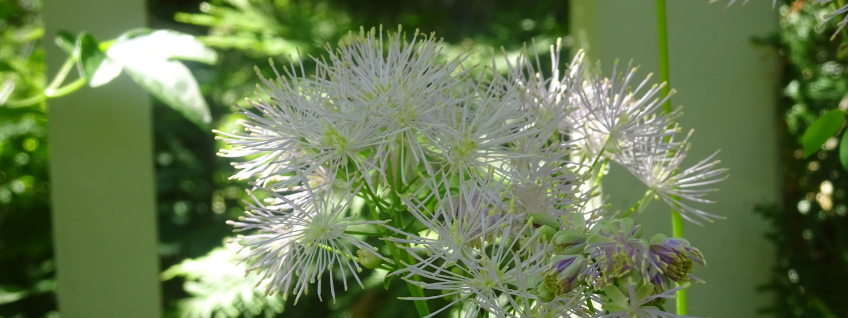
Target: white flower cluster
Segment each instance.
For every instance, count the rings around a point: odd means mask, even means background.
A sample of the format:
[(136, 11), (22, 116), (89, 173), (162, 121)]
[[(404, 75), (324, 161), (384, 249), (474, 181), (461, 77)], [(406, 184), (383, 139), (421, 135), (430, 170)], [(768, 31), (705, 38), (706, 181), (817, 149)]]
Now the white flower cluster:
[[(251, 231), (232, 239), (248, 251), (243, 260), (251, 264), (250, 271), (262, 272), (267, 293), (293, 294), (297, 299), (314, 287), (319, 295), (328, 287), (334, 297), (339, 280), (346, 290), (350, 276), (359, 283), (362, 268), (385, 270), (411, 284), (411, 297), (423, 317), (451, 309), (472, 318), (484, 311), (495, 317), (676, 317), (662, 310), (663, 301), (695, 279), (691, 274), (694, 263), (705, 264), (702, 254), (682, 238), (669, 238), (659, 234), (650, 240), (641, 239), (641, 230), (632, 220), (588, 203), (599, 192), (596, 186), (608, 162), (619, 163), (647, 185), (646, 201), (658, 198), (693, 222), (717, 218), (688, 202), (707, 202), (708, 186), (723, 179), (723, 171), (709, 158), (688, 169), (681, 166), (688, 149), (688, 136), (680, 142), (675, 121), (682, 112), (661, 112), (661, 87), (637, 78), (636, 68), (605, 78), (598, 69), (590, 72), (581, 52), (562, 66), (559, 43), (551, 49), (551, 69), (542, 70), (535, 46), (505, 66), (489, 65), (478, 75), (463, 64), (464, 55), (442, 62), (440, 42), (431, 35), (388, 33), (373, 30), (350, 35), (336, 48), (327, 47), (328, 57), (315, 58), (316, 68), (309, 74), (295, 61), (264, 83), (250, 109), (242, 109), (244, 132), (217, 133), (232, 149), (221, 150), (220, 156), (247, 157), (233, 178), (252, 179), (254, 201), (240, 220), (231, 222), (238, 232)], [(447, 298), (451, 305), (431, 311), (422, 303), (435, 298)]]

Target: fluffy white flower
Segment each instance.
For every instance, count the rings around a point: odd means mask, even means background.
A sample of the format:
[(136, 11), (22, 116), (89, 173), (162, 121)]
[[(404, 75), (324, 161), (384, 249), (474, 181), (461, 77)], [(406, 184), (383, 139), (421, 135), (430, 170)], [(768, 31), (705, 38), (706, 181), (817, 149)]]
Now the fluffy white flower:
[[(460, 69), (459, 65), (467, 55), (462, 55), (445, 63), (436, 62), (443, 46), (432, 34), (428, 37), (415, 31), (410, 42), (406, 41), (406, 33), (399, 27), (397, 33), (387, 35), (388, 44), (384, 44), (382, 25), (378, 34), (373, 28), (369, 33), (361, 29), (359, 35), (350, 34), (349, 43), (342, 42), (336, 52), (328, 47), (329, 61), (319, 63), (321, 68), (327, 70), (327, 74), (315, 79), (328, 89), (327, 94), (336, 98), (335, 106), (340, 109), (350, 109), (358, 113), (368, 114), (366, 120), (380, 124), (385, 131), (381, 136), (388, 146), (376, 148), (377, 160), (384, 169), (395, 168), (397, 160), (401, 160), (400, 166), (406, 168), (422, 163), (431, 172), (428, 157), (432, 156), (426, 136), (432, 138), (432, 132), (446, 125), (434, 114), (446, 107), (455, 107), (464, 97), (454, 93), (463, 81), (467, 71)], [(409, 169), (402, 169), (401, 179), (406, 182)]]
[[(435, 314), (461, 301), (464, 305), (462, 312), (468, 317), (476, 317), (481, 309), (500, 317), (515, 317), (517, 313), (509, 312), (506, 308), (531, 308), (530, 300), (536, 297), (530, 293), (542, 270), (542, 261), (548, 254), (545, 247), (539, 242), (536, 235), (530, 236), (524, 233), (532, 233), (532, 226), (524, 220), (524, 214), (512, 214), (503, 210), (498, 183), (489, 178), (490, 186), (473, 187), (455, 194), (431, 194), (423, 199), (405, 200), (411, 214), (426, 227), (423, 234), (411, 233), (385, 226), (406, 237), (387, 239), (400, 244), (416, 258), (417, 264), (409, 264), (392, 275), (403, 275), (408, 282), (426, 289), (443, 291), (439, 296), (427, 297), (405, 297), (410, 300), (424, 300), (447, 296), (454, 296), (452, 304), (433, 312)], [(442, 180), (433, 184), (432, 190), (446, 192), (445, 181), (449, 179), (443, 174)], [(439, 203), (434, 207), (427, 207), (432, 196), (437, 196)], [(414, 281), (410, 279), (415, 274), (425, 281)]]
[(373, 246), (352, 235), (345, 233), (347, 227), (357, 225), (382, 225), (388, 221), (356, 221), (354, 216), (344, 216), (353, 197), (349, 192), (340, 199), (332, 199), (332, 192), (317, 197), (314, 192), (309, 192), (309, 204), (300, 204), (269, 190), (258, 188), (283, 203), (278, 206), (265, 206), (255, 197), (245, 216), (236, 221), (228, 221), (236, 227), (235, 232), (258, 230), (254, 233), (246, 236), (240, 235), (232, 241), (243, 246), (250, 251), (241, 261), (253, 262), (248, 271), (264, 272), (262, 280), (267, 281), (266, 294), (281, 292), (287, 295), (290, 290), (296, 295), (295, 303), (303, 293), (308, 293), (308, 285), (317, 282), (319, 298), (321, 294), (323, 275), (329, 274), (331, 296), (335, 299), (335, 287), (334, 276), (337, 272), (341, 274), (344, 287), (347, 291), (347, 278), (350, 273), (361, 287), (362, 284), (357, 274), (361, 269), (355, 260), (353, 250), (359, 249), (371, 252), (376, 256), (384, 259)]
[[(727, 177), (725, 173), (727, 169), (717, 167), (720, 161), (714, 159), (718, 152), (713, 154), (689, 168), (681, 170), (681, 166), (688, 152), (688, 140), (691, 133), (680, 143), (685, 146), (678, 149), (668, 149), (666, 145), (674, 142), (672, 138), (668, 143), (659, 137), (649, 138), (637, 143), (635, 148), (629, 149), (623, 153), (616, 160), (623, 164), (628, 170), (648, 187), (651, 193), (680, 213), (682, 217), (693, 223), (700, 224), (694, 217), (711, 222), (715, 218), (721, 217), (701, 210), (684, 202), (683, 199), (694, 202), (703, 203), (713, 203), (714, 201), (703, 198), (708, 194), (718, 190), (714, 188), (702, 188), (722, 181)], [(647, 199), (642, 204), (647, 204)]]
[[(616, 72), (618, 64), (616, 60), (613, 72), (616, 76), (612, 78), (604, 78), (599, 70), (576, 94), (575, 101), (580, 106), (579, 111), (574, 114), (576, 123), (582, 123), (582, 126), (574, 127), (578, 138), (582, 139), (585, 147), (585, 158), (594, 158), (604, 151), (615, 154), (632, 147), (641, 138), (666, 137), (674, 134), (677, 130), (670, 124), (680, 114), (678, 109), (663, 115), (658, 111), (674, 92), (663, 98), (657, 97), (665, 83), (654, 85), (642, 92), (647, 86), (651, 76), (650, 74), (631, 91), (631, 86), (638, 68), (632, 68), (625, 74)], [(672, 144), (657, 144), (662, 149), (671, 148)]]

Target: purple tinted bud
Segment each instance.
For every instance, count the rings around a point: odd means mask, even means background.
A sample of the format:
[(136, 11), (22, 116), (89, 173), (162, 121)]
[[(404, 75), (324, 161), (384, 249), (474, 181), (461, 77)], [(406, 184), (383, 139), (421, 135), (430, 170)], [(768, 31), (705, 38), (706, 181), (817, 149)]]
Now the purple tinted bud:
[(661, 234), (657, 234), (651, 240), (649, 248), (650, 252), (662, 274), (675, 282), (682, 283), (689, 281), (693, 270), (693, 264), (697, 263), (702, 265), (706, 265), (704, 258), (700, 251), (690, 245), (688, 241), (682, 238), (669, 238)]

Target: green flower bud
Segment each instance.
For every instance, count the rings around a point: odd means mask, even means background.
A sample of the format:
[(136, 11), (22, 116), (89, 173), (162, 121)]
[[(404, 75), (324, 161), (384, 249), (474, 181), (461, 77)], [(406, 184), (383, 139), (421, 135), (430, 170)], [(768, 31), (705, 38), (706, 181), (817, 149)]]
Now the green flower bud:
[(568, 255), (582, 253), (586, 245), (586, 241), (589, 235), (575, 232), (570, 230), (560, 230), (553, 235), (552, 242), (554, 248), (554, 252), (559, 255)]
[(552, 257), (550, 268), (542, 272), (543, 281), (540, 285), (544, 285), (544, 290), (551, 293), (556, 296), (563, 295), (570, 291), (580, 283), (579, 278), (587, 264), (586, 258), (581, 255), (560, 255)]
[(558, 220), (546, 214), (540, 213), (533, 213), (528, 215), (529, 220), (532, 221), (533, 225), (537, 227), (540, 227), (544, 225), (550, 226), (551, 228), (558, 229), (560, 228), (560, 224)]
[(545, 225), (539, 228), (540, 233), (541, 231), (540, 237), (542, 240), (546, 242), (552, 240), (552, 239), (555, 235), (558, 232), (553, 228), (552, 227)]
[(365, 267), (369, 269), (373, 269), (378, 267), (382, 262), (381, 258), (375, 254), (376, 252), (368, 250), (362, 249), (357, 250), (357, 261)]

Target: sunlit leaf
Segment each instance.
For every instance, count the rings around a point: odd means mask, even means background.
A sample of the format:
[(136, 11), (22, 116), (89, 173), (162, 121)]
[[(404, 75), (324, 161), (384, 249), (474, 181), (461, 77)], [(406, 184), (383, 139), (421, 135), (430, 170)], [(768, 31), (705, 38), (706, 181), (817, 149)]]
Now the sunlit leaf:
[(130, 34), (138, 34), (133, 37), (127, 36), (122, 36), (123, 40), (118, 41), (109, 48), (108, 55), (117, 60), (133, 59), (140, 58), (189, 60), (210, 64), (215, 63), (217, 56), (214, 50), (208, 48), (193, 36), (169, 30), (160, 30), (151, 32), (144, 34), (146, 30), (135, 30)]
[(91, 77), (89, 84), (92, 87), (96, 87), (101, 86), (109, 82), (118, 76), (121, 72), (123, 68), (121, 64), (116, 62), (110, 58), (105, 57), (100, 66)]
[(130, 61), (124, 61), (124, 68), (131, 77), (140, 85), (157, 98), (181, 113), (187, 118), (204, 129), (211, 120), (209, 108), (200, 91), (198, 84), (187, 67), (176, 61), (171, 61), (147, 58)]
[(845, 113), (841, 110), (835, 109), (821, 116), (811, 125), (807, 129), (802, 137), (801, 142), (802, 143), (805, 158), (819, 150), (821, 147), (829, 138), (834, 136), (840, 129), (845, 117)]
[(842, 137), (840, 142), (839, 149), (839, 155), (840, 161), (842, 165), (845, 170), (848, 170), (848, 133), (844, 133)]
[(81, 33), (77, 40), (77, 45), (80, 49), (79, 54), (79, 62), (82, 75), (86, 78), (88, 82), (92, 81), (94, 75), (101, 66), (106, 57), (106, 56), (99, 48), (99, 43), (97, 39), (86, 33)]

